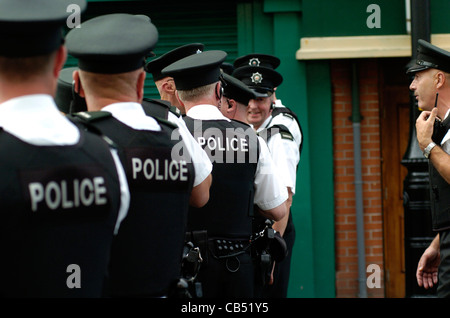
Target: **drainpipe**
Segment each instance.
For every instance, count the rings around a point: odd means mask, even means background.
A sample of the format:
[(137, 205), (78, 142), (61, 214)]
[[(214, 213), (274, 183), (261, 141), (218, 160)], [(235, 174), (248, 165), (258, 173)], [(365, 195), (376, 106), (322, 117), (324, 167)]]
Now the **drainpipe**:
[(405, 0), (405, 4), (406, 22), (406, 30), (408, 35), (411, 35), (411, 0)]
[(365, 248), (364, 214), (363, 201), (363, 197), (361, 159), (361, 148), (360, 125), (362, 118), (360, 111), (358, 78), (356, 62), (353, 62), (352, 67), (352, 113), (351, 118), (353, 129), (354, 170), (354, 180), (355, 190), (356, 212), (357, 240), (358, 262), (358, 271), (359, 293), (359, 298), (367, 298), (366, 279)]

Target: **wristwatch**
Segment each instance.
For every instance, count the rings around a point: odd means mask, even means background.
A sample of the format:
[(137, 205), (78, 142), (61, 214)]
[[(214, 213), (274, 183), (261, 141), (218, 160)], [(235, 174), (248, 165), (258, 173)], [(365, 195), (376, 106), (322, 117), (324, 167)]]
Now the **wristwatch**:
[(429, 145), (428, 143), (428, 145), (424, 150), (423, 155), (428, 159), (430, 155), (431, 151), (436, 145), (436, 143), (432, 142), (431, 141)]

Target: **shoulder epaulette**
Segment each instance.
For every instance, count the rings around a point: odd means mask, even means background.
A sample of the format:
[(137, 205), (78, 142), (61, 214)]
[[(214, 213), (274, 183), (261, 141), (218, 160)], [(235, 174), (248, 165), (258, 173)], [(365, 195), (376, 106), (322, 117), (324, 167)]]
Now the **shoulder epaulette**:
[(282, 139), (286, 139), (294, 141), (294, 139), (291, 133), (288, 128), (284, 125), (278, 124), (266, 128), (257, 134), (267, 141), (273, 136), (279, 133)]
[(93, 122), (106, 118), (112, 117), (112, 115), (110, 112), (102, 111), (92, 111), (88, 112), (80, 112), (74, 113), (71, 115), (81, 120), (84, 122)]
[(303, 132), (302, 127), (300, 123), (300, 121), (298, 117), (294, 111), (287, 107), (275, 107), (272, 112), (272, 116), (274, 117), (278, 115), (283, 115), (289, 118), (293, 118), (297, 123), (299, 129), (302, 136), (302, 141), (299, 148), (300, 153), (302, 152), (303, 144)]
[[(167, 111), (169, 111), (178, 117), (182, 116), (180, 110), (176, 107), (172, 105), (167, 101), (162, 100), (158, 99), (154, 99), (144, 98), (142, 103), (144, 110), (146, 114), (154, 117), (159, 117), (166, 118), (167, 116)], [(152, 108), (152, 104), (154, 106), (159, 106), (159, 108)], [(147, 107), (149, 106), (150, 108)]]
[(93, 111), (91, 112), (81, 112), (73, 113), (67, 116), (69, 120), (70, 120), (79, 127), (84, 129), (101, 137), (109, 146), (109, 147), (117, 149), (117, 144), (107, 136), (103, 134), (101, 130), (94, 125), (95, 122), (104, 119), (112, 117), (112, 115), (110, 112), (102, 111)]
[(169, 111), (176, 115), (177, 117), (181, 117), (181, 115), (182, 115), (180, 110), (176, 107), (171, 105), (169, 108)]
[(152, 117), (160, 124), (162, 124), (168, 126), (173, 129), (179, 128), (178, 127), (178, 125), (172, 122), (167, 120), (160, 117)]

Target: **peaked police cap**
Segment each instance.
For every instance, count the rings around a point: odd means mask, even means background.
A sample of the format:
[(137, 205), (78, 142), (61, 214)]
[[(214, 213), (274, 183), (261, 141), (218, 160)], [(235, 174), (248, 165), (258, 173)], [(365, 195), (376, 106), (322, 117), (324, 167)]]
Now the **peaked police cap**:
[(240, 103), (244, 105), (248, 105), (249, 101), (256, 98), (255, 93), (250, 89), (242, 82), (236, 78), (223, 72), (223, 80), (226, 85), (224, 87), (224, 96), (235, 100)]
[(450, 52), (442, 49), (426, 41), (419, 39), (418, 42), (416, 64), (408, 69), (407, 72), (409, 74), (425, 70), (431, 68), (437, 69), (445, 72), (450, 73)]
[(249, 66), (244, 66), (236, 69), (232, 74), (232, 76), (240, 80), (250, 88), (254, 91), (257, 97), (267, 97), (273, 94), (275, 88), (281, 84), (283, 80), (282, 75), (270, 68), (263, 67)]
[(86, 8), (86, 0), (0, 0), (0, 55), (10, 57), (29, 57), (48, 54), (56, 50), (64, 43), (63, 28), (71, 14), (73, 13), (70, 8), (78, 8), (80, 15)]
[(251, 53), (253, 54), (248, 54), (240, 57), (235, 60), (233, 64), (235, 68), (238, 68), (244, 66), (260, 66), (275, 69), (280, 65), (280, 59), (272, 55), (256, 53)]
[(164, 77), (161, 73), (162, 69), (171, 64), (185, 57), (194, 54), (203, 52), (204, 46), (202, 43), (190, 43), (192, 44), (187, 44), (176, 48), (148, 62), (145, 67), (146, 72), (151, 73), (155, 81), (160, 79)]
[(219, 81), (222, 73), (220, 68), (222, 63), (227, 58), (227, 53), (219, 50), (212, 50), (197, 54), (191, 55), (184, 58), (173, 63), (162, 70), (162, 74), (166, 76), (170, 76), (174, 78), (175, 84), (178, 90), (189, 90)]
[(143, 15), (135, 15), (123, 13), (116, 13), (95, 17), (81, 24), (80, 28), (73, 29), (68, 33), (66, 38), (68, 53), (78, 59), (78, 65), (81, 70), (95, 73), (108, 74), (113, 74), (129, 72), (144, 66), (145, 58), (150, 55), (158, 40), (158, 33), (157, 29), (151, 22), (150, 17)]

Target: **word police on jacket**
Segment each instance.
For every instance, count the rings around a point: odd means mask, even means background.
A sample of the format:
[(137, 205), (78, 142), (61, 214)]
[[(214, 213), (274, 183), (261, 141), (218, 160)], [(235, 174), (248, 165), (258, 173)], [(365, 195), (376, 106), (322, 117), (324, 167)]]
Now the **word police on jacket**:
[(105, 182), (103, 177), (95, 177), (93, 178), (88, 178), (56, 181), (51, 181), (47, 183), (37, 182), (31, 182), (28, 186), (31, 202), (31, 209), (34, 213), (39, 209), (41, 204), (44, 204), (46, 208), (51, 210), (60, 209), (67, 209), (80, 207), (99, 206), (107, 204), (108, 200), (106, 196), (107, 190), (105, 186)]

